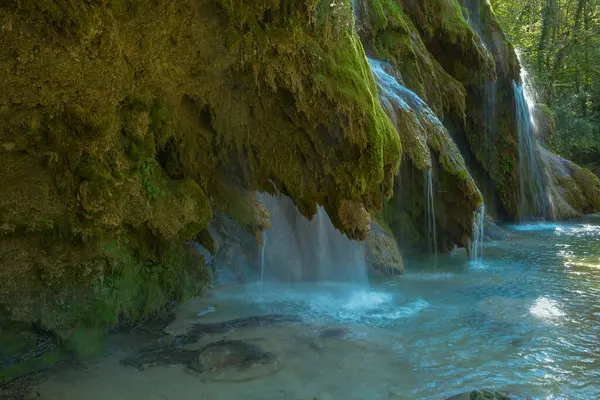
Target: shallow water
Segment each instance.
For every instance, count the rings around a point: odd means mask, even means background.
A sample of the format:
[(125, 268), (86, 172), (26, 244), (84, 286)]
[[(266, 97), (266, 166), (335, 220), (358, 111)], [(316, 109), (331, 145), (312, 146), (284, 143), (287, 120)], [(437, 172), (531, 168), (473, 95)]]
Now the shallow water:
[[(260, 284), (219, 288), (208, 298), (194, 300), (181, 307), (175, 321), (166, 329), (172, 335), (183, 334), (191, 324), (217, 322), (245, 316), (279, 313), (302, 316), (302, 323), (236, 330), (203, 338), (196, 348), (221, 338), (245, 339), (281, 356), (280, 370), (257, 379), (239, 382), (229, 372), (218, 379), (206, 379), (187, 373), (184, 366), (161, 367), (140, 371), (119, 364), (127, 352), (123, 347), (110, 355), (77, 368), (66, 368), (50, 373), (46, 383), (37, 388), (41, 399), (79, 400), (122, 399), (307, 399), (442, 399), (451, 395), (483, 387), (512, 391), (538, 399), (600, 399), (600, 225), (574, 224), (537, 224), (509, 227), (512, 237), (507, 241), (485, 243), (483, 262), (468, 262), (464, 250), (438, 258), (437, 263), (421, 260), (407, 260), (407, 275), (386, 281), (371, 282), (370, 286), (333, 283)], [(332, 327), (343, 327), (346, 333), (340, 337), (319, 337), (321, 331)]]

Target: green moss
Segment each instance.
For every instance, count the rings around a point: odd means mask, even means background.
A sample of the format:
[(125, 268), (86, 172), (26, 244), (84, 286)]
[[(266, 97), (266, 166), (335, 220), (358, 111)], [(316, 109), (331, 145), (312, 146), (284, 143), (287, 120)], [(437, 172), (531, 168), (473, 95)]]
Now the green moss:
[(575, 181), (579, 186), (582, 191), (585, 198), (579, 208), (583, 213), (590, 214), (600, 211), (600, 178), (587, 169), (577, 167), (572, 169), (573, 177)]
[(166, 194), (165, 190), (160, 185), (164, 182), (160, 182), (160, 174), (157, 178), (157, 172), (160, 167), (157, 162), (154, 158), (146, 158), (142, 163), (140, 167), (140, 172), (142, 176), (142, 183), (147, 193), (149, 199), (154, 201), (161, 197), (164, 197)]
[(9, 381), (20, 376), (45, 369), (60, 361), (62, 356), (58, 348), (54, 345), (49, 337), (42, 337), (25, 325), (21, 324), (12, 324), (5, 321), (6, 316), (0, 311), (0, 383), (4, 381)]
[(122, 316), (133, 322), (158, 311), (170, 300), (182, 301), (199, 294), (210, 277), (201, 256), (187, 248), (175, 247), (165, 252), (164, 256), (154, 259), (140, 260), (139, 250), (134, 252), (130, 247), (113, 242), (106, 245), (102, 252), (103, 258), (110, 260), (104, 269), (103, 276), (93, 281), (87, 289), (82, 288), (76, 292), (64, 292), (54, 298), (53, 304), (47, 304), (41, 322), (58, 333), (69, 350), (78, 358), (84, 358), (96, 355), (101, 351), (108, 328)]
[(0, 368), (0, 383), (4, 381), (9, 381), (22, 376), (50, 368), (62, 360), (63, 356), (60, 350), (54, 350), (37, 357), (28, 359), (11, 366), (4, 368)]

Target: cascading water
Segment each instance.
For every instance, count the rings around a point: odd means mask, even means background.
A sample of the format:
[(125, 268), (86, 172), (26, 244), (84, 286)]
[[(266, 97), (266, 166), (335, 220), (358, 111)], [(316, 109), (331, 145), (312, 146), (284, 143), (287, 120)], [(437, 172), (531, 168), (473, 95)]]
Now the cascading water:
[[(445, 129), (442, 123), (428, 105), (416, 94), (399, 83), (397, 79), (384, 70), (390, 65), (381, 61), (369, 58), (368, 61), (377, 83), (380, 93), (380, 99), (386, 111), (393, 122), (397, 123), (398, 118), (395, 112), (395, 108), (411, 112), (415, 119), (416, 124), (420, 126), (429, 125), (434, 129)], [(391, 106), (392, 102), (396, 107)]]
[(265, 281), (272, 280), (288, 282), (309, 281), (336, 281), (366, 284), (368, 280), (364, 244), (349, 239), (334, 227), (324, 209), (319, 207), (316, 215), (311, 222), (303, 217), (289, 198), (285, 197), (280, 198), (261, 193), (258, 200), (268, 209), (272, 228), (268, 230), (269, 246), (264, 253), (262, 276)]
[(548, 216), (548, 198), (544, 176), (544, 169), (537, 144), (535, 120), (533, 118), (534, 97), (528, 85), (527, 72), (522, 68), (521, 79), (522, 85), (513, 82), (515, 100), (519, 146), (520, 204), (520, 216), (521, 222), (529, 217), (540, 217), (544, 218)]
[[(386, 71), (387, 64), (378, 60), (368, 59), (379, 89), (381, 102), (388, 115), (397, 126), (399, 118), (398, 112), (406, 112), (414, 125), (422, 130), (422, 135), (410, 138), (414, 142), (421, 141), (421, 143), (413, 145), (422, 147), (424, 151), (428, 151), (427, 136), (430, 132), (436, 132), (445, 131), (444, 126), (431, 109), (419, 96), (399, 83), (397, 79)], [(427, 240), (430, 251), (437, 257), (438, 250), (437, 243), (437, 234), (433, 178), (433, 170), (430, 166), (424, 173), (424, 196), (426, 203), (426, 210)]]
[(485, 214), (485, 206), (482, 206), (477, 212), (475, 217), (473, 229), (473, 234), (471, 248), (471, 258), (473, 261), (481, 263), (483, 260), (483, 246), (484, 236)]

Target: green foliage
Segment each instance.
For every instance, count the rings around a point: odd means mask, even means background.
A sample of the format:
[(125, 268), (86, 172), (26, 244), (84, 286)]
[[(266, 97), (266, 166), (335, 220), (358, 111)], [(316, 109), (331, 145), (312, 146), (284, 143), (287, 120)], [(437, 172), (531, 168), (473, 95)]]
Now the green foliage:
[(538, 93), (538, 101), (548, 105), (554, 113), (556, 120), (556, 134), (552, 141), (553, 149), (563, 156), (578, 162), (589, 162), (600, 161), (600, 68), (600, 0), (491, 0), (492, 7), (510, 38), (521, 53), (522, 64), (530, 73)]

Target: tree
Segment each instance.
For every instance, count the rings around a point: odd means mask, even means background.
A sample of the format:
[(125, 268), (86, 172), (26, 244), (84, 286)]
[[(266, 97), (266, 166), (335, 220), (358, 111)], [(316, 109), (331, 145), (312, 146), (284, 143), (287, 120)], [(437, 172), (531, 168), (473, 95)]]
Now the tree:
[(600, 163), (600, 0), (491, 0), (492, 7), (514, 45), (520, 50), (523, 66), (530, 72), (538, 93), (538, 101), (547, 104), (555, 115), (557, 130), (551, 143), (555, 150), (564, 156), (585, 163)]

